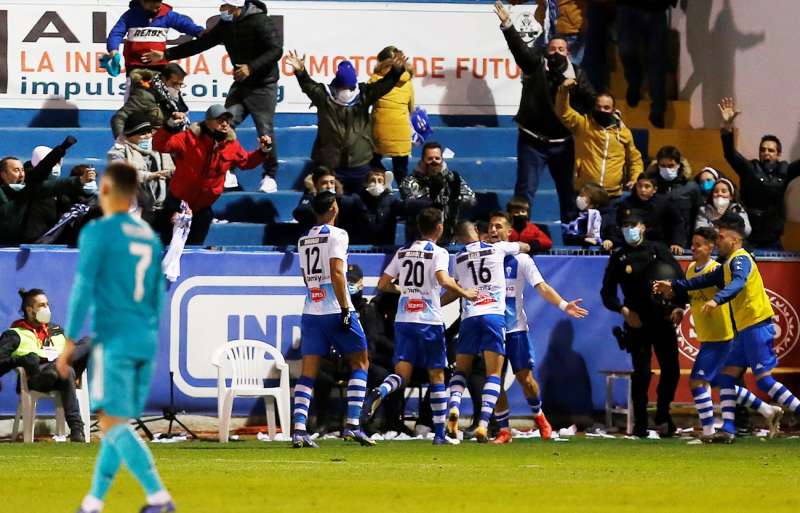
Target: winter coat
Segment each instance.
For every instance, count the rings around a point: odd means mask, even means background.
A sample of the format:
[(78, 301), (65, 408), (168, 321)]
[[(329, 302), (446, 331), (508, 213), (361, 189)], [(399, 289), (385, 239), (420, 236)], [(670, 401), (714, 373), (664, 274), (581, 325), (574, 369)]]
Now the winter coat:
[(225, 173), (235, 167), (241, 169), (253, 169), (264, 161), (266, 155), (259, 149), (249, 152), (237, 141), (235, 131), (231, 129), (226, 140), (219, 142), (214, 140), (205, 125), (196, 123), (191, 125), (189, 129), (173, 134), (163, 127), (155, 133), (153, 145), (156, 151), (171, 154), (175, 164), (175, 170), (169, 186), (170, 193), (178, 199), (187, 202), (192, 210), (200, 210), (211, 206), (223, 192)]
[(684, 238), (687, 244), (691, 241), (691, 235), (694, 229), (694, 223), (700, 208), (706, 201), (697, 182), (692, 179), (692, 171), (687, 159), (681, 159), (681, 171), (677, 179), (671, 182), (667, 182), (660, 175), (657, 163), (651, 163), (647, 170), (648, 176), (654, 176), (657, 182), (657, 194), (666, 195), (680, 214), (683, 220)]
[(182, 33), (196, 37), (203, 31), (203, 27), (197, 25), (187, 16), (176, 13), (169, 4), (163, 3), (158, 13), (153, 17), (143, 9), (139, 0), (132, 0), (129, 5), (129, 9), (124, 13), (110, 31), (107, 40), (107, 52), (118, 50), (121, 43), (125, 41), (123, 53), (126, 71), (129, 73), (136, 68), (160, 69), (167, 64), (168, 59), (156, 63), (144, 64), (141, 59), (144, 54), (151, 50), (165, 51), (170, 28)]
[(573, 35), (583, 32), (585, 24), (585, 13), (587, 0), (558, 0), (558, 16), (556, 22), (556, 33), (560, 35)]
[(361, 191), (353, 197), (359, 205), (357, 210), (362, 213), (363, 218), (357, 223), (357, 229), (351, 233), (351, 243), (384, 246), (394, 245), (397, 219), (404, 214), (405, 208), (399, 197), (386, 190), (380, 196), (374, 197), (365, 190)]
[(619, 203), (617, 207), (615, 227), (611, 230), (605, 230), (601, 227), (601, 232), (605, 231), (609, 240), (613, 241), (615, 248), (624, 245), (624, 239), (621, 231), (622, 223), (625, 217), (632, 212), (638, 213), (643, 216), (646, 229), (645, 235), (646, 240), (685, 247), (687, 243), (681, 215), (666, 195), (655, 194), (650, 200), (644, 201), (634, 192)]
[(739, 215), (744, 222), (745, 236), (749, 237), (752, 230), (748, 216), (744, 208), (739, 203), (731, 203), (723, 213), (720, 213), (716, 207), (712, 204), (706, 202), (699, 210), (695, 220), (694, 228), (709, 227), (714, 227), (714, 223), (727, 213), (731, 213)]
[(166, 198), (168, 178), (152, 178), (153, 173), (160, 171), (169, 171), (170, 179), (175, 170), (175, 165), (170, 154), (143, 150), (123, 137), (120, 137), (109, 151), (107, 155), (109, 162), (117, 160), (127, 162), (136, 169), (140, 186), (153, 200), (152, 210), (157, 210), (161, 209)]
[(230, 22), (220, 20), (213, 28), (195, 40), (168, 49), (164, 57), (168, 60), (176, 60), (198, 54), (220, 44), (224, 45), (233, 67), (246, 64), (252, 69), (250, 76), (238, 83), (250, 87), (277, 82), (279, 78), (278, 62), (283, 52), (281, 35), (272, 19), (268, 15), (266, 6), (258, 0), (248, 0), (244, 7), (241, 15)]
[[(411, 154), (411, 127), (409, 119), (410, 113), (414, 111), (414, 91), (411, 74), (405, 71), (393, 89), (376, 101), (372, 113), (373, 130), (372, 134), (377, 153), (384, 156), (407, 156)], [(375, 83), (387, 73), (380, 74), (376, 73), (371, 76), (369, 83)]]
[(519, 241), (529, 244), (533, 251), (546, 251), (552, 248), (552, 241), (548, 235), (535, 224), (529, 221), (521, 232), (517, 232), (513, 227), (509, 235), (509, 242), (515, 242)]
[(112, 133), (115, 139), (123, 135), (125, 122), (130, 115), (135, 112), (143, 113), (149, 116), (152, 124), (156, 126), (161, 126), (165, 118), (175, 112), (188, 112), (189, 110), (181, 94), (177, 99), (171, 98), (172, 105), (165, 105), (168, 101), (159, 90), (153, 87), (155, 74), (152, 70), (138, 69), (130, 74), (131, 83), (129, 96), (122, 107), (111, 117), (111, 125)]
[[(524, 75), (519, 109), (514, 119), (521, 128), (550, 139), (564, 139), (570, 137), (570, 132), (564, 125), (554, 109), (554, 103), (558, 87), (563, 81), (563, 77), (558, 78), (550, 77), (546, 71), (545, 50), (540, 48), (528, 48), (515, 28), (511, 26), (501, 29), (516, 63), (521, 69)], [(571, 99), (572, 107), (579, 112), (588, 112), (593, 108), (595, 92), (586, 75), (580, 67), (573, 65), (577, 85)]]
[(733, 131), (721, 130), (721, 136), (724, 155), (727, 162), (739, 177), (742, 204), (747, 212), (752, 226), (752, 235), (749, 241), (757, 246), (769, 246), (778, 243), (785, 223), (784, 193), (788, 184), (788, 172), (789, 164), (785, 161), (779, 161), (774, 169), (769, 169), (757, 159), (748, 160), (735, 149)]
[(556, 100), (556, 110), (565, 126), (572, 132), (575, 138), (575, 191), (579, 190), (588, 183), (595, 183), (602, 186), (611, 198), (619, 197), (622, 193), (624, 185), (628, 182), (635, 181), (644, 168), (641, 154), (634, 144), (632, 131), (621, 122), (609, 128), (600, 126), (591, 115), (578, 113), (569, 104), (569, 91), (565, 88), (560, 88)]
[(316, 164), (333, 169), (351, 168), (367, 164), (372, 160), (375, 149), (372, 139), (372, 124), (370, 109), (378, 100), (393, 89), (404, 72), (393, 68), (384, 77), (375, 82), (367, 84), (358, 83), (359, 96), (351, 105), (343, 105), (334, 101), (330, 87), (312, 80), (305, 69), (296, 73), (296, 77), (303, 92), (310, 98), (312, 105), (317, 108), (318, 126), (317, 134), (312, 151), (312, 159)]

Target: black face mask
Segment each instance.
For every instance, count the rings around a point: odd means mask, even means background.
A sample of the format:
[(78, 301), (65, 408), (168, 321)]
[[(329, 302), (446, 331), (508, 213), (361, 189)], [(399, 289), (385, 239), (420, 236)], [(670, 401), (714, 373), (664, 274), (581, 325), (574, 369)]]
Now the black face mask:
[(512, 228), (518, 232), (522, 232), (527, 225), (528, 219), (526, 216), (520, 215), (512, 216)]
[(227, 139), (228, 135), (226, 132), (223, 132), (215, 130), (211, 130), (210, 132), (212, 137), (215, 141), (219, 142), (223, 141)]
[(595, 110), (591, 113), (594, 120), (600, 125), (604, 127), (608, 127), (616, 124), (616, 119), (612, 112), (606, 112)]
[(552, 75), (563, 75), (567, 68), (567, 57), (559, 53), (555, 53), (547, 55), (548, 72)]

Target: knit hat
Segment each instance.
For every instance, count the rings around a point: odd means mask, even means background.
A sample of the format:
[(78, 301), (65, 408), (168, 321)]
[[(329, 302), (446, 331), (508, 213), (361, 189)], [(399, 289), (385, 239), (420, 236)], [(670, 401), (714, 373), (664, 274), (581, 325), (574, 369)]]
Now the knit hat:
[(134, 112), (126, 119), (124, 127), (124, 136), (134, 136), (152, 132), (153, 129), (150, 117), (146, 114), (139, 112)]
[(331, 83), (331, 86), (335, 88), (346, 89), (352, 89), (356, 87), (358, 83), (358, 77), (355, 69), (351, 61), (345, 60), (338, 65), (335, 77)]

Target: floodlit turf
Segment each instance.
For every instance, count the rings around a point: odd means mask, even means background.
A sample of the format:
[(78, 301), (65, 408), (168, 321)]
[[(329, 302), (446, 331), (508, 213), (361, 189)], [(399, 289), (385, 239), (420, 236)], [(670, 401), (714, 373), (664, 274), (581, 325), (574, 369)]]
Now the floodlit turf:
[[(429, 513), (435, 512), (570, 511), (648, 512), (663, 511), (797, 511), (800, 485), (800, 440), (763, 441), (751, 438), (729, 446), (687, 446), (684, 440), (646, 441), (575, 439), (562, 443), (522, 440), (500, 447), (466, 443), (456, 447), (434, 447), (424, 442), (386, 442), (369, 449), (337, 441), (323, 441), (321, 450), (293, 450), (283, 443), (240, 442), (223, 445), (213, 443), (151, 444), (160, 471), (182, 513), (366, 512)], [(0, 444), (0, 512), (37, 513), (74, 512), (88, 486), (98, 445), (38, 443), (33, 445)], [(105, 512), (134, 513), (143, 502), (138, 486), (125, 470), (111, 489)]]

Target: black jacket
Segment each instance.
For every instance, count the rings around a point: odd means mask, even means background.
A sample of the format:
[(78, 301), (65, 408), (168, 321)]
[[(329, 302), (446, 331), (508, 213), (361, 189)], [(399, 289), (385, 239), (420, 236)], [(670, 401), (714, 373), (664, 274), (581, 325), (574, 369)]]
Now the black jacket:
[[(513, 26), (501, 30), (515, 61), (524, 74), (520, 105), (515, 120), (522, 127), (536, 134), (552, 139), (571, 138), (571, 133), (561, 122), (554, 109), (554, 103), (558, 87), (563, 81), (563, 76), (559, 77), (549, 76), (545, 68), (545, 49), (529, 48)], [(574, 66), (577, 85), (570, 93), (570, 104), (576, 111), (585, 114), (593, 108), (595, 92), (586, 75), (578, 66)]]
[[(675, 279), (683, 277), (683, 271), (666, 246), (660, 243), (645, 240), (639, 246), (633, 247), (625, 245), (613, 252), (609, 259), (603, 279), (601, 295), (604, 306), (611, 311), (618, 312), (625, 306), (637, 313), (644, 322), (665, 320), (674, 308), (684, 306), (689, 300), (685, 292), (677, 293), (671, 301), (658, 301), (652, 294), (652, 281), (662, 279)], [(618, 298), (618, 287), (622, 289), (623, 301)]]
[(768, 246), (778, 243), (783, 231), (785, 221), (784, 200), (784, 195), (788, 182), (788, 172), (789, 164), (785, 161), (779, 161), (773, 169), (769, 169), (758, 160), (748, 160), (736, 150), (734, 142), (734, 135), (732, 131), (722, 130), (721, 135), (724, 155), (728, 163), (740, 178), (740, 187), (742, 203), (748, 215), (752, 228), (752, 232), (749, 241), (756, 246)]
[(395, 195), (387, 191), (377, 197), (371, 195), (365, 190), (361, 190), (353, 199), (358, 205), (356, 210), (364, 217), (357, 222), (358, 229), (351, 236), (351, 243), (381, 246), (389, 246), (394, 245), (397, 219), (404, 214), (404, 203)]
[(698, 212), (705, 200), (699, 186), (695, 180), (689, 180), (681, 174), (675, 181), (668, 182), (659, 175), (656, 176), (657, 184), (657, 195), (661, 195), (666, 196), (680, 215), (682, 220), (683, 232), (683, 240), (682, 247), (686, 247), (690, 242)]
[(616, 227), (612, 230), (613, 234), (610, 239), (616, 248), (625, 244), (621, 230), (622, 222), (626, 215), (632, 211), (639, 213), (644, 217), (646, 229), (645, 239), (649, 241), (659, 242), (669, 245), (678, 245), (686, 248), (686, 241), (682, 216), (667, 195), (656, 194), (648, 201), (642, 201), (635, 192), (619, 203), (616, 215)]
[(371, 302), (367, 302), (362, 296), (354, 301), (354, 307), (358, 314), (367, 340), (369, 357), (370, 363), (383, 367), (385, 369), (393, 369), (393, 361), (394, 343), (392, 335), (386, 331), (384, 320), (376, 304), (375, 299)]
[[(360, 224), (366, 216), (363, 204), (358, 198), (352, 195), (337, 195), (337, 202), (339, 209), (339, 213), (336, 219), (335, 225), (349, 233), (350, 239), (350, 244), (355, 244), (359, 243), (354, 240), (354, 234), (363, 229), (363, 225)], [(313, 194), (307, 192), (302, 197), (292, 214), (294, 219), (297, 220), (301, 231), (304, 234), (317, 224), (316, 216), (312, 208)]]
[(246, 86), (255, 87), (262, 84), (278, 82), (279, 77), (278, 62), (283, 54), (282, 40), (274, 21), (268, 16), (266, 6), (258, 0), (248, 0), (241, 15), (230, 22), (219, 21), (213, 28), (196, 39), (168, 49), (165, 54), (165, 59), (171, 61), (195, 55), (220, 44), (224, 45), (231, 60), (231, 66), (246, 64), (251, 67), (251, 75), (241, 83)]

